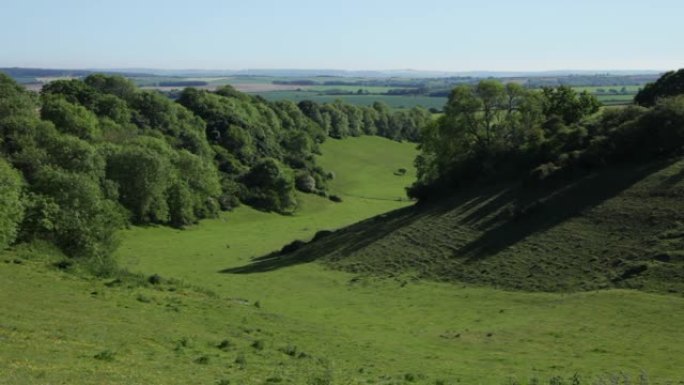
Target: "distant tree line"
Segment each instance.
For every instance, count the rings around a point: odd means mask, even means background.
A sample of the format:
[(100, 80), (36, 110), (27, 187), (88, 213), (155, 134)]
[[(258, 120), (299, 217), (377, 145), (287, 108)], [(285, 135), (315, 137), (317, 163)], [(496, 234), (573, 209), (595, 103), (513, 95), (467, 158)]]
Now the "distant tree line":
[(556, 87), (561, 86), (580, 87), (584, 86), (605, 87), (619, 87), (652, 82), (658, 79), (659, 75), (652, 75), (648, 74), (640, 75), (622, 75), (597, 74), (593, 75), (575, 75), (552, 77), (533, 77), (525, 79), (521, 79), (528, 88)]
[[(314, 86), (318, 85), (329, 86), (349, 86), (368, 87), (372, 86), (376, 87), (419, 88), (425, 86), (426, 84), (436, 80), (430, 79), (421, 80), (423, 79), (397, 78), (367, 78), (369, 79), (357, 80), (326, 80), (320, 81), (308, 79), (280, 80), (273, 80), (271, 84), (282, 85), (307, 86)], [(472, 78), (463, 78), (467, 80)], [(436, 81), (440, 81), (443, 79), (439, 79)]]
[[(449, 97), (454, 87), (465, 84), (474, 86), (484, 79), (464, 76), (462, 77), (429, 78), (421, 79), (399, 79), (395, 78), (352, 80), (336, 80), (318, 81), (309, 79), (281, 80), (272, 81), (275, 84), (309, 86), (315, 85), (334, 86), (349, 86), (362, 87), (377, 86), (394, 88), (383, 93), (387, 95), (398, 95), (402, 96), (421, 95), (433, 97)], [(507, 77), (498, 79), (503, 83), (518, 83), (529, 89), (552, 88), (562, 86), (574, 87), (589, 86), (609, 88), (602, 93), (615, 94), (630, 94), (623, 87), (633, 85), (638, 85), (655, 81), (659, 75), (644, 74), (640, 75), (624, 75), (595, 74), (591, 75), (538, 76), (529, 76)], [(321, 93), (329, 94), (347, 95), (357, 93), (356, 91), (328, 90)], [(614, 92), (611, 88), (616, 88)]]
[(177, 81), (164, 81), (158, 82), (158, 86), (163, 87), (200, 87), (207, 86), (209, 83), (205, 81), (194, 81), (186, 80), (188, 81), (183, 80), (179, 80)]
[(475, 85), (461, 85), (452, 91), (441, 118), (425, 128), (421, 136), (420, 153), (415, 162), (418, 170), (418, 179), (408, 191), (410, 196), (425, 200), (481, 180), (523, 179), (530, 181), (537, 181), (618, 162), (644, 160), (681, 152), (684, 145), (684, 94), (680, 72), (669, 73), (637, 95), (636, 100), (645, 107), (635, 105), (623, 108), (607, 108), (599, 113), (599, 104), (595, 97), (584, 92), (579, 94), (570, 87), (544, 88), (541, 92), (528, 90), (514, 83), (504, 85), (494, 80), (484, 80)]
[(213, 92), (186, 87), (175, 102), (156, 91), (142, 90), (123, 77), (94, 74), (79, 80), (59, 80), (47, 84), (39, 94), (27, 91), (6, 75), (0, 74), (0, 243), (0, 250), (15, 242), (26, 242), (38, 239), (54, 243), (70, 256), (82, 258), (105, 268), (110, 261), (109, 256), (116, 246), (116, 230), (128, 224), (156, 224), (184, 227), (244, 203), (259, 209), (286, 214), (293, 212), (297, 206), (295, 190), (326, 195), (326, 182), (332, 176), (315, 163), (320, 144), (329, 136), (337, 138), (362, 135), (380, 135), (397, 140), (417, 140), (422, 126), (432, 119), (426, 110), (393, 111), (381, 103), (368, 107), (358, 107), (339, 102), (328, 104), (283, 101), (273, 102), (241, 93), (227, 85)]

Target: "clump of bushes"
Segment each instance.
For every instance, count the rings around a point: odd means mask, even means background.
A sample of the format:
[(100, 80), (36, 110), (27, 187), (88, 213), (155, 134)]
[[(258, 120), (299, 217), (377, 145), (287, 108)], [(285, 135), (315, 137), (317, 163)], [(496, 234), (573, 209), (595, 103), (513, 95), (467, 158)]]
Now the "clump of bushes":
[(21, 198), (23, 185), (23, 181), (20, 173), (16, 170), (6, 161), (0, 156), (0, 198), (0, 230), (0, 250), (4, 249), (12, 243), (13, 243), (17, 236), (20, 224), (23, 218), (24, 210), (23, 203)]
[(312, 193), (316, 191), (316, 179), (309, 174), (305, 172), (301, 172), (296, 176), (295, 182), (296, 188), (300, 191), (308, 193)]

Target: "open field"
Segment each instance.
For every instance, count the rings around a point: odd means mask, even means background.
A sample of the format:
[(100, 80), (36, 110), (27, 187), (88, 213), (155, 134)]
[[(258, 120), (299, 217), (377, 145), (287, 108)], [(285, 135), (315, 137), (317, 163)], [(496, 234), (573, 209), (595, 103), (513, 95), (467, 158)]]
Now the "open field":
[[(684, 299), (679, 295), (665, 295), (626, 290), (609, 290), (570, 294), (510, 292), (483, 287), (428, 282), (406, 273), (383, 279), (331, 270), (318, 263), (283, 264), (260, 272), (237, 272), (255, 257), (277, 249), (294, 239), (309, 239), (319, 229), (334, 229), (411, 203), (396, 200), (415, 172), (410, 165), (415, 152), (412, 144), (401, 144), (373, 136), (325, 142), (320, 164), (336, 173), (330, 189), (344, 199), (339, 204), (311, 195), (302, 196), (301, 208), (293, 217), (270, 214), (243, 207), (183, 231), (160, 227), (133, 228), (124, 232), (118, 258), (123, 265), (145, 277), (154, 274), (178, 280), (150, 286), (144, 279), (120, 282), (85, 279), (43, 266), (50, 253), (20, 249), (2, 254), (0, 266), (0, 303), (4, 303), (0, 321), (0, 383), (14, 384), (73, 383), (180, 384), (254, 384), (277, 383), (302, 384), (464, 384), (547, 383), (552, 376), (561, 376), (565, 382), (578, 373), (581, 384), (608, 383), (624, 377), (635, 383), (647, 377), (650, 385), (683, 381), (684, 336), (679, 328), (684, 322)], [(408, 168), (407, 176), (394, 176), (394, 169)]]
[[(252, 276), (221, 275), (212, 269), (240, 262), (228, 257), (221, 263), (208, 264), (204, 253), (194, 258), (203, 271), (181, 272), (193, 264), (174, 260), (184, 255), (166, 251), (165, 266), (154, 266), (154, 271), (168, 272), (216, 289), (216, 297), (169, 285), (161, 287), (110, 287), (99, 281), (83, 281), (56, 271), (34, 268), (31, 263), (0, 265), (0, 301), (4, 302), (0, 334), (3, 344), (0, 368), (2, 384), (91, 383), (161, 384), (218, 383), (222, 380), (232, 383), (259, 384), (278, 381), (293, 384), (427, 383), (503, 384), (512, 379), (528, 384), (560, 374), (566, 380), (577, 372), (586, 383), (593, 384), (598, 376), (622, 378), (622, 372), (636, 383), (644, 373), (652, 384), (681, 381), (682, 339), (679, 328), (683, 321), (683, 298), (626, 291), (614, 291), (568, 295), (510, 293), (502, 291), (423, 282), (379, 281), (321, 269), (314, 264)], [(308, 357), (295, 358), (300, 351)]]
[(624, 94), (620, 95), (596, 95), (598, 100), (605, 105), (621, 105), (632, 104), (634, 99), (635, 94)]
[(355, 93), (359, 90), (361, 90), (365, 93), (378, 94), (387, 92), (398, 87), (377, 86), (349, 85), (316, 85), (312, 86), (301, 86), (302, 89), (309, 91), (316, 91), (320, 92), (327, 91), (342, 91), (346, 92)]
[(638, 85), (614, 86), (594, 86), (572, 87), (579, 92), (586, 91), (593, 94), (599, 94), (603, 93), (610, 94), (612, 90), (615, 93), (623, 91), (627, 93), (636, 94), (639, 90), (643, 88), (643, 85)]
[[(616, 290), (571, 294), (517, 293), (485, 288), (415, 281), (410, 274), (382, 280), (328, 270), (316, 263), (276, 266), (271, 270), (252, 273), (226, 274), (220, 272), (248, 264), (251, 258), (279, 248), (293, 239), (308, 239), (318, 230), (331, 229), (403, 204), (399, 202), (357, 199), (354, 195), (393, 198), (399, 192), (389, 193), (386, 171), (368, 171), (376, 177), (350, 178), (345, 173), (360, 174), (362, 169), (353, 156), (340, 158), (348, 141), (326, 143), (323, 149), (326, 156), (337, 154), (326, 161), (338, 176), (332, 188), (344, 197), (343, 204), (335, 205), (315, 197), (307, 197), (300, 212), (290, 219), (242, 208), (220, 220), (206, 221), (196, 228), (180, 231), (161, 228), (134, 229), (126, 233), (120, 259), (133, 270), (173, 277), (209, 288), (220, 295), (259, 301), (262, 308), (286, 318), (295, 325), (306, 324), (310, 332), (296, 336), (299, 343), (314, 351), (323, 352), (333, 363), (336, 379), (374, 379), (379, 383), (408, 379), (429, 384), (441, 379), (446, 383), (499, 384), (513, 377), (527, 382), (532, 378), (548, 378), (557, 374), (566, 377), (578, 373), (585, 379), (607, 373), (627, 372), (634, 380), (644, 371), (653, 383), (681, 380), (684, 376), (681, 370), (684, 342), (677, 326), (684, 321), (684, 313), (672, 310), (684, 307), (682, 296), (650, 294), (633, 291)], [(376, 163), (384, 158), (380, 143), (368, 143), (376, 149)], [(359, 151), (357, 161), (368, 162), (367, 151)], [(385, 169), (389, 171), (396, 167), (393, 160)], [(355, 149), (368, 137), (354, 143)], [(403, 182), (394, 186), (398, 191)]]

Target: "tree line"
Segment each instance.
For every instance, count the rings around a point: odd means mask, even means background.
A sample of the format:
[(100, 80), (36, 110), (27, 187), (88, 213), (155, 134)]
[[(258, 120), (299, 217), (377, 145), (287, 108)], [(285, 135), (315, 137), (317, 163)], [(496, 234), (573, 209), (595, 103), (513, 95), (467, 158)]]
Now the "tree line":
[(684, 145), (684, 70), (666, 74), (658, 81), (645, 87), (635, 98), (635, 104), (624, 108), (606, 108), (599, 111), (600, 104), (595, 97), (585, 92), (579, 93), (566, 86), (532, 91), (514, 83), (503, 84), (495, 80), (484, 80), (475, 85), (460, 85), (451, 92), (442, 117), (424, 128), (419, 146), (420, 153), (415, 162), (418, 170), (418, 180), (407, 190), (410, 196), (423, 200), (446, 194), (454, 189), (482, 180), (522, 179), (536, 181), (625, 161), (639, 161), (681, 152)]
[(227, 85), (213, 92), (186, 87), (176, 102), (155, 91), (142, 90), (123, 77), (94, 74), (79, 80), (59, 80), (47, 84), (39, 94), (27, 91), (7, 76), (0, 74), (0, 243), (0, 250), (16, 242), (28, 242), (38, 239), (53, 243), (70, 256), (86, 259), (104, 266), (111, 262), (109, 256), (116, 246), (116, 230), (131, 224), (157, 224), (182, 227), (245, 203), (258, 209), (286, 214), (293, 212), (297, 206), (295, 190), (326, 195), (326, 183), (332, 176), (317, 165), (315, 156), (326, 138), (364, 135), (380, 135), (397, 140), (417, 140), (421, 126), (432, 118), (425, 110), (395, 111), (380, 103), (370, 107), (358, 107), (339, 102), (322, 104), (305, 101), (298, 105), (289, 101), (271, 102), (241, 93)]

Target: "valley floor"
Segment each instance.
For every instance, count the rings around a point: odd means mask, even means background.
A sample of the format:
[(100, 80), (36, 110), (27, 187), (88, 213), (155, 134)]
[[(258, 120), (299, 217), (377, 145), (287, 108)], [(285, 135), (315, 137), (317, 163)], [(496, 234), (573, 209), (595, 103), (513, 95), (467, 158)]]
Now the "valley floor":
[[(231, 274), (224, 270), (249, 264), (252, 257), (262, 256), (296, 239), (309, 240), (318, 230), (338, 228), (410, 204), (400, 200), (402, 187), (410, 182), (414, 175), (394, 176), (392, 170), (409, 167), (413, 146), (388, 142), (377, 137), (326, 142), (322, 164), (338, 174), (332, 190), (344, 199), (339, 205), (318, 197), (303, 196), (300, 211), (291, 217), (263, 213), (244, 207), (183, 231), (160, 227), (125, 230), (118, 257), (122, 265), (145, 276), (160, 274), (163, 285), (140, 285), (84, 279), (57, 270), (18, 252), (3, 253), (0, 262), (0, 384), (94, 383), (111, 384), (254, 384), (277, 383), (308, 384), (398, 384), (402, 383), (467, 384), (547, 383), (556, 375), (569, 384), (577, 373), (582, 384), (684, 383), (684, 297), (627, 290), (606, 290), (570, 294), (517, 292), (417, 280), (409, 274), (382, 279), (331, 270), (318, 263), (305, 263), (257, 273)], [(386, 164), (363, 172), (363, 163)], [(362, 149), (350, 156), (350, 148)]]

